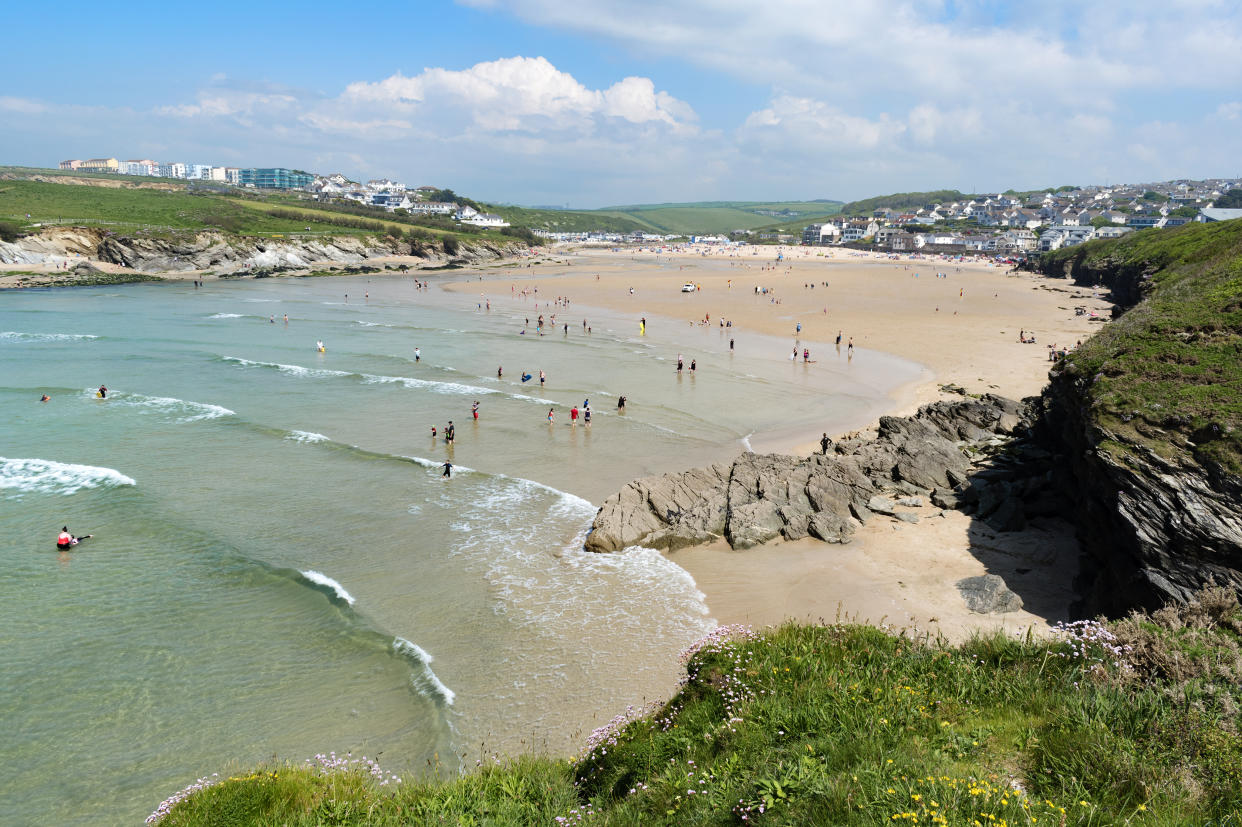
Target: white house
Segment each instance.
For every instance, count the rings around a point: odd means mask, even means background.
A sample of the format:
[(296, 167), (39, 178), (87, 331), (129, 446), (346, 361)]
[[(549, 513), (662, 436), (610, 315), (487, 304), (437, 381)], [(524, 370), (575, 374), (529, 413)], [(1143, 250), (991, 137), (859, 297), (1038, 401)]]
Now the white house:
[(463, 219), (462, 223), (471, 224), (475, 226), (497, 228), (510, 226), (510, 224), (499, 215), (487, 213), (480, 213), (470, 218)]
[(451, 202), (422, 202), (416, 201), (409, 207), (410, 213), (421, 214), (433, 214), (452, 215), (456, 210), (458, 205)]

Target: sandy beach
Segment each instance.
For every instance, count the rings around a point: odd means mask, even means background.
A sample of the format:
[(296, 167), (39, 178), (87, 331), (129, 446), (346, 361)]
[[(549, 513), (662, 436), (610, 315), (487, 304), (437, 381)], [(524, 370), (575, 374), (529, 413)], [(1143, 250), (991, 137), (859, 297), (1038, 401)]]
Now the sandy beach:
[[(540, 296), (568, 296), (574, 303), (691, 325), (728, 323), (737, 348), (746, 348), (748, 332), (788, 337), (790, 345), (818, 357), (837, 359), (837, 332), (845, 358), (851, 338), (856, 346), (850, 367), (865, 369), (868, 351), (884, 351), (924, 365), (923, 378), (894, 392), (891, 413), (906, 415), (930, 400), (954, 398), (939, 386), (954, 383), (969, 393), (992, 392), (1015, 398), (1038, 394), (1047, 380), (1049, 346), (1073, 348), (1110, 316), (1111, 305), (1101, 296), (1063, 281), (1010, 271), (1008, 265), (905, 255), (897, 257), (826, 248), (685, 246), (679, 250), (577, 250), (529, 268), (485, 270), (485, 281), (520, 279), (521, 287), (541, 286)], [(851, 544), (831, 547), (814, 540), (773, 543), (759, 549), (735, 553), (723, 542), (673, 553), (670, 558), (691, 573), (718, 622), (773, 626), (785, 620), (856, 619), (961, 638), (976, 629), (1041, 630), (1068, 616), (1078, 551), (1071, 527), (1058, 519), (1039, 521), (1024, 532), (998, 534), (961, 513), (924, 506), (917, 526), (876, 518), (861, 528)], [(1024, 600), (1025, 610), (1001, 615), (971, 614), (954, 586), (959, 579), (989, 573), (1000, 575)], [(774, 434), (754, 441), (755, 451), (806, 454), (818, 450), (819, 433)], [(693, 294), (680, 291), (687, 281), (698, 286)], [(478, 290), (477, 281), (459, 289)]]

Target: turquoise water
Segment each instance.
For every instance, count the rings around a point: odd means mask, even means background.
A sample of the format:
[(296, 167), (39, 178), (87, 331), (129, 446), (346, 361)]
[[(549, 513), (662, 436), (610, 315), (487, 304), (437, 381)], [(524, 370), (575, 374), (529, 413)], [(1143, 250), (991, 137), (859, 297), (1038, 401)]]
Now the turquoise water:
[[(481, 755), (532, 749), (565, 753), (626, 705), (660, 697), (675, 685), (677, 652), (713, 625), (702, 596), (682, 569), (650, 549), (598, 557), (579, 550), (597, 502), (634, 477), (727, 459), (754, 433), (854, 419), (880, 403), (880, 391), (855, 382), (847, 365), (814, 371), (787, 363), (788, 343), (749, 336), (747, 358), (729, 356), (725, 331), (675, 328), (652, 318), (644, 338), (632, 318), (576, 307), (562, 314), (571, 327), (537, 336), (533, 302), (510, 296), (510, 281), (482, 283), (492, 309), (478, 309), (476, 294), (414, 289), (409, 279), (329, 278), (0, 293), (0, 692), (5, 743), (0, 779), (5, 824), (138, 823), (165, 796), (197, 777), (275, 756), (296, 761), (329, 750), (374, 756), (391, 772), (470, 768)], [(568, 408), (588, 396), (595, 414), (592, 428), (568, 428)], [(96, 536), (66, 554), (53, 547), (60, 526)], [(913, 378), (915, 367), (890, 361), (881, 373), (893, 382)], [(677, 351), (699, 362), (694, 378), (672, 370)], [(455, 447), (429, 435), (452, 419), (458, 428)], [(548, 373), (548, 387), (517, 381), (521, 370)], [(450, 481), (439, 475), (446, 455), (457, 465)], [(614, 406), (620, 393), (630, 398), (624, 416)]]

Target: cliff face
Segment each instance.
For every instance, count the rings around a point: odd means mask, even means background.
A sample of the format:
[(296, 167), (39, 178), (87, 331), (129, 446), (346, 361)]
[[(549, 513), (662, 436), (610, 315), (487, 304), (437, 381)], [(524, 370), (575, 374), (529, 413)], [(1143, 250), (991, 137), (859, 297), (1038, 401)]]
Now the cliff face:
[(375, 257), (411, 255), (423, 258), (430, 265), (453, 263), (469, 264), (515, 254), (526, 247), (520, 242), (465, 241), (450, 255), (438, 241), (418, 242), (416, 248), (407, 242), (392, 239), (348, 235), (308, 239), (268, 239), (234, 236), (216, 232), (203, 232), (171, 238), (156, 238), (119, 236), (95, 228), (56, 228), (10, 243), (0, 242), (0, 262), (14, 264), (44, 264), (79, 256), (92, 260), (120, 265), (145, 273), (180, 272), (213, 269), (219, 272), (266, 268), (305, 268), (316, 262), (356, 264)]
[(1119, 615), (1133, 608), (1151, 609), (1170, 602), (1183, 603), (1210, 581), (1242, 591), (1242, 476), (1239, 472), (1239, 421), (1242, 397), (1242, 222), (1228, 222), (1240, 226), (1206, 225), (1170, 231), (1147, 231), (1111, 245), (1089, 245), (1046, 257), (1038, 265), (1048, 275), (1067, 276), (1084, 285), (1107, 284), (1125, 313), (1055, 369), (1043, 397), (1043, 413), (1036, 431), (1046, 446), (1068, 459), (1064, 481), (1074, 505), (1084, 557), (1080, 579), (1081, 613)]

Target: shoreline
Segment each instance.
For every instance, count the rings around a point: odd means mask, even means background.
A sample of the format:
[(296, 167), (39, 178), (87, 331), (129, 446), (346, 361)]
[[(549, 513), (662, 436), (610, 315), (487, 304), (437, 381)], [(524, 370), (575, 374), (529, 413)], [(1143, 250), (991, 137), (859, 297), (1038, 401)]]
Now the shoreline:
[[(921, 366), (922, 375), (887, 392), (888, 406), (865, 421), (829, 434), (833, 438), (872, 431), (881, 415), (906, 416), (930, 401), (956, 398), (940, 386), (954, 383), (969, 393), (993, 392), (1016, 399), (1039, 394), (1047, 382), (1047, 347), (1071, 345), (1095, 332), (1094, 319), (1110, 319), (1110, 302), (1070, 283), (981, 263), (914, 257), (864, 257), (835, 250), (767, 247), (729, 251), (572, 251), (569, 265), (521, 276), (482, 272), (485, 282), (520, 277), (525, 284), (545, 277), (576, 304), (670, 320), (729, 319), (739, 340), (749, 332), (787, 337), (801, 347), (834, 355), (837, 331), (859, 330), (856, 361), (863, 363), (868, 349), (894, 355)], [(692, 576), (716, 622), (772, 626), (788, 620), (848, 619), (893, 625), (961, 639), (977, 630), (1046, 631), (1052, 623), (1068, 619), (1079, 550), (1072, 527), (1065, 521), (1044, 518), (1022, 532), (998, 534), (963, 513), (922, 506), (917, 526), (877, 518), (860, 527), (852, 542), (839, 547), (814, 540), (780, 541), (736, 552), (722, 540), (665, 554)], [(1025, 609), (1007, 614), (971, 614), (953, 585), (958, 579), (990, 573), (1022, 585)], [(763, 435), (751, 445), (755, 453), (817, 454), (821, 430), (799, 429), (795, 432)], [(455, 280), (442, 285), (446, 290), (474, 290), (477, 283)], [(679, 292), (683, 280), (700, 286), (692, 295)], [(1037, 345), (1018, 342), (1018, 331), (1037, 337)]]

